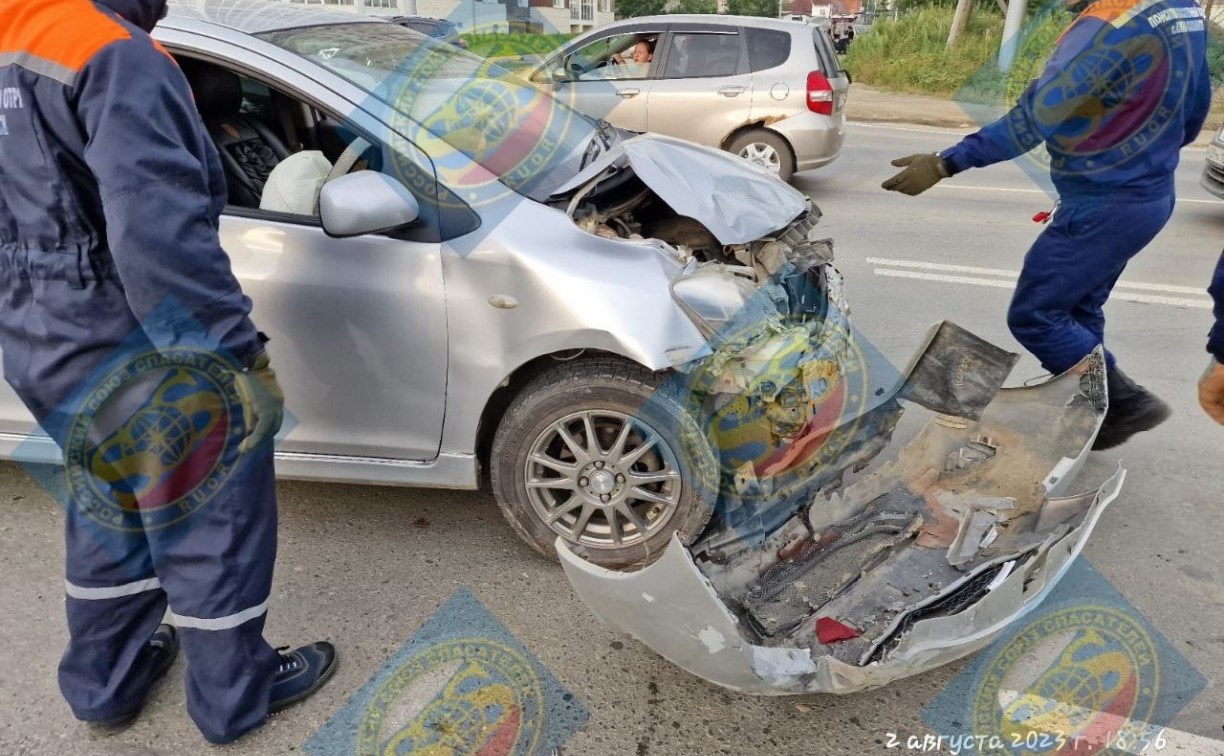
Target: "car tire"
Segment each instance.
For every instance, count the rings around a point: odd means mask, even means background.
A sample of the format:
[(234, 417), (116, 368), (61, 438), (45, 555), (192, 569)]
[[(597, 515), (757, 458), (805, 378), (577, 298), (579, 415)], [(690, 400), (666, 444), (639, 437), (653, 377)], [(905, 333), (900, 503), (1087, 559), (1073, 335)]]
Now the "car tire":
[[(490, 454), (490, 483), (502, 513), (520, 537), (542, 555), (557, 560), (554, 543), (559, 535), (571, 549), (593, 563), (611, 569), (627, 569), (647, 565), (660, 555), (676, 532), (687, 545), (703, 531), (713, 513), (718, 481), (716, 459), (696, 420), (685, 409), (676, 379), (615, 358), (593, 358), (559, 365), (534, 378), (510, 404), (495, 435)], [(586, 440), (592, 436), (597, 440), (595, 449)]]
[(727, 146), (727, 151), (759, 165), (773, 169), (783, 181), (789, 181), (794, 174), (796, 165), (793, 152), (787, 141), (777, 133), (759, 128), (745, 131), (734, 138)]

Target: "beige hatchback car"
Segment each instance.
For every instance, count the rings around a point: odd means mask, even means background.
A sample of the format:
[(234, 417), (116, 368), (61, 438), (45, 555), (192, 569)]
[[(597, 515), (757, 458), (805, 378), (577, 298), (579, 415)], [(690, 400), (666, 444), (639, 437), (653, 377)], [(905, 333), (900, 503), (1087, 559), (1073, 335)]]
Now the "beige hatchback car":
[(577, 110), (629, 131), (658, 133), (724, 149), (771, 170), (787, 181), (794, 172), (823, 166), (838, 158), (845, 136), (845, 104), (851, 77), (840, 67), (828, 36), (818, 27), (797, 22), (754, 17), (702, 15), (667, 15), (627, 19), (589, 32), (544, 58), (546, 62), (530, 74), (531, 80)]

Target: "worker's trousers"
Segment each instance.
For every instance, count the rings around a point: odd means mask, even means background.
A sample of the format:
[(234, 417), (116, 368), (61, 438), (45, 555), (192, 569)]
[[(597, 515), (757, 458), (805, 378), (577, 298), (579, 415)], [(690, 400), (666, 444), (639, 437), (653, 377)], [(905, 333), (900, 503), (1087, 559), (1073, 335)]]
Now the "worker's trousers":
[(208, 741), (226, 742), (263, 723), (279, 656), (262, 637), (276, 552), (276, 508), (271, 441), (247, 455), (237, 451), (245, 421), (232, 382), (233, 361), (209, 346), (206, 332), (189, 313), (163, 312), (159, 323), (138, 325), (113, 274), (98, 271), (72, 254), (0, 248), (0, 338), (6, 378), (59, 448), (65, 467), (27, 466), (65, 507), (67, 615), (70, 639), (59, 668), (60, 687), (76, 718), (98, 722), (127, 715), (141, 707), (152, 681), (153, 663), (146, 646), (168, 608), (186, 656), (187, 710)]
[[(1027, 254), (1008, 314), (1008, 324), (1015, 338), (1041, 361), (1044, 368), (1057, 376), (1076, 365), (1096, 347), (1105, 343), (1104, 305), (1127, 263), (1155, 237), (1170, 218), (1175, 200), (1172, 194), (1158, 199), (1129, 199), (1124, 195), (1083, 199), (1063, 198), (1048, 227), (1039, 236)], [(1106, 351), (1108, 365), (1113, 368), (1114, 356)]]

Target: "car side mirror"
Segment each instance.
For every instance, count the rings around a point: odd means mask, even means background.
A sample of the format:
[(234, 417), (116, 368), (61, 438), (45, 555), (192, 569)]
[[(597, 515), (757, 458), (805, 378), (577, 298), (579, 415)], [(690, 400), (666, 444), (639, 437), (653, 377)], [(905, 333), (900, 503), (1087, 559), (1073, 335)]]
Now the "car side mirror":
[(322, 187), (319, 206), (321, 224), (326, 234), (337, 239), (385, 232), (410, 224), (420, 217), (420, 207), (418, 201), (399, 181), (389, 176), (370, 170), (361, 170), (329, 181)]

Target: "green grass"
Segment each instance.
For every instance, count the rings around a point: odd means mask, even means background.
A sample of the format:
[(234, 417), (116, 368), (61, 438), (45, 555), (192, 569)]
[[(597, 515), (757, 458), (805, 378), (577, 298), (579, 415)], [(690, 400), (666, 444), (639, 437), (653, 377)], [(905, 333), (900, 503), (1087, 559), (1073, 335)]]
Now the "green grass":
[(551, 51), (574, 37), (570, 34), (508, 34), (474, 33), (462, 35), (463, 39), (467, 41), (469, 51), (481, 56), (491, 58), (501, 58), (528, 55), (540, 55)]
[(899, 20), (878, 22), (871, 31), (856, 38), (845, 60), (845, 65), (858, 81), (888, 90), (960, 97), (993, 101), (1009, 93), (1015, 94), (1038, 72), (1070, 17), (1062, 13), (1044, 13), (1031, 20), (1023, 34), (1016, 64), (1008, 77), (999, 74), (994, 66), (1002, 39), (1003, 17), (991, 7), (977, 7), (964, 34), (952, 51), (945, 48), (953, 16), (952, 7), (927, 6), (914, 10)]

